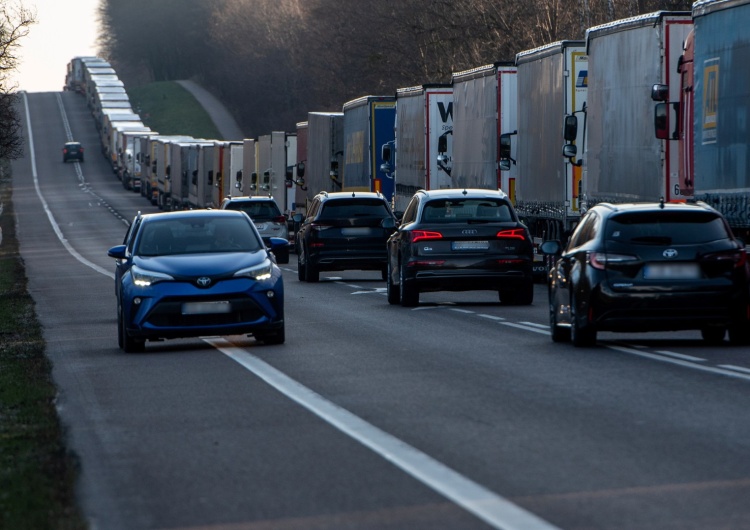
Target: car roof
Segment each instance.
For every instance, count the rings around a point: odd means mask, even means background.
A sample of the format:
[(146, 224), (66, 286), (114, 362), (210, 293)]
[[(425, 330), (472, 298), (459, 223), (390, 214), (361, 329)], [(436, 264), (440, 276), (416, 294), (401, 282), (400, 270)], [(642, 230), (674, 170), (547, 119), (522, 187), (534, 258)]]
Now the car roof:
[(169, 212), (162, 212), (146, 214), (141, 215), (143, 222), (149, 222), (170, 219), (211, 218), (232, 217), (240, 217), (247, 220), (246, 214), (240, 211), (234, 210), (206, 209), (199, 209), (197, 210), (184, 210)]
[(81, 145), (80, 142), (74, 141), (70, 141), (72, 142), (67, 142), (63, 145), (68, 146), (77, 145)]
[(420, 190), (416, 193), (424, 194), (428, 198), (491, 198), (495, 199), (499, 198), (506, 199), (508, 198), (507, 194), (501, 190), (490, 189), (458, 188), (453, 188), (449, 189)]
[(628, 203), (619, 203), (615, 204), (609, 203), (598, 203), (593, 207), (602, 210), (609, 211), (611, 214), (629, 212), (636, 212), (685, 211), (698, 211), (709, 212), (719, 214), (718, 212), (707, 204), (699, 201), (694, 203), (680, 202), (650, 202)]
[(326, 191), (318, 193), (318, 196), (325, 197), (327, 201), (332, 199), (359, 198), (372, 198), (381, 199), (385, 200), (385, 197), (381, 194), (377, 192), (359, 191), (330, 192), (324, 192)]
[(276, 202), (273, 197), (264, 197), (260, 196), (248, 197), (240, 197), (234, 196), (236, 197), (225, 197), (223, 202)]

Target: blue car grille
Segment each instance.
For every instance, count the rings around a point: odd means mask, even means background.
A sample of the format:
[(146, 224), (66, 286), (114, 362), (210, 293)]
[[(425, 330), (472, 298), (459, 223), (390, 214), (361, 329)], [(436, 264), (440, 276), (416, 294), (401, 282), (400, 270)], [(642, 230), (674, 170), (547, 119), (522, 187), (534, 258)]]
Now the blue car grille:
[[(263, 309), (250, 298), (231, 299), (231, 311), (227, 313), (188, 315), (181, 314), (183, 303), (192, 301), (183, 299), (175, 300), (166, 299), (155, 306), (149, 314), (146, 322), (155, 327), (171, 328), (178, 327), (198, 327), (239, 324), (257, 321), (267, 315)], [(199, 301), (208, 301), (202, 299)]]

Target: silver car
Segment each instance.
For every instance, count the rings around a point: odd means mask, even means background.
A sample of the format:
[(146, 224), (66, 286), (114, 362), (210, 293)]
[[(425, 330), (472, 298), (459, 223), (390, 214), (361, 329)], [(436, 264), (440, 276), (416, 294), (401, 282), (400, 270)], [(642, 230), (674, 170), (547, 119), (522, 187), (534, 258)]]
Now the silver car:
[[(282, 213), (274, 199), (270, 197), (227, 197), (222, 202), (220, 208), (223, 209), (244, 211), (253, 221), (258, 231), (266, 244), (270, 248), (269, 238), (274, 237), (288, 239), (288, 231), (287, 218)], [(289, 262), (289, 247), (284, 248), (277, 248), (273, 251), (278, 264), (285, 264)]]

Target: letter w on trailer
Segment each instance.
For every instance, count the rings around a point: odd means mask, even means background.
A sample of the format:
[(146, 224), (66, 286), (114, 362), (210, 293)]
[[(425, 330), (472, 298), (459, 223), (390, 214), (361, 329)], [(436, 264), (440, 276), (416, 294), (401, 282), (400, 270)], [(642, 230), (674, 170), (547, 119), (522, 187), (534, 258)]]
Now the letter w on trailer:
[[(454, 187), (451, 175), (453, 136), (453, 87), (448, 84), (426, 84), (417, 86), (398, 89), (396, 95), (395, 132), (394, 140), (381, 146), (381, 156), (385, 163), (381, 170), (385, 173), (392, 169), (394, 189), (393, 207), (395, 211), (403, 212), (416, 191), (420, 189), (437, 189)], [(395, 145), (395, 156), (387, 154), (389, 145)]]

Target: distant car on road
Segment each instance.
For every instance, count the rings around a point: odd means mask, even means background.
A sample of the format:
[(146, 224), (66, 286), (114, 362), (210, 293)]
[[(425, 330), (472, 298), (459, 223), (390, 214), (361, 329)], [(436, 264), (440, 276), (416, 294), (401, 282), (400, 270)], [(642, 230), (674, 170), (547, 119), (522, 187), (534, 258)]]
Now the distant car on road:
[(500, 190), (468, 189), (442, 189), (416, 192), (405, 211), (398, 229), (388, 240), (387, 290), (389, 303), (405, 306), (417, 306), (420, 292), (488, 290), (497, 290), (501, 303), (523, 305), (532, 304), (534, 284), (532, 272), (534, 257), (533, 245), (528, 229), (520, 221), (507, 195)]
[(386, 242), (395, 229), (396, 220), (385, 197), (379, 193), (367, 192), (320, 192), (312, 199), (305, 218), (299, 214), (294, 218), (301, 223), (296, 239), (298, 255), (298, 277), (299, 281), (318, 282), (320, 271), (365, 270), (381, 271), (381, 276), (385, 278), (387, 259)]
[(63, 161), (64, 163), (70, 160), (77, 160), (80, 162), (84, 162), (84, 149), (82, 145), (78, 142), (68, 142), (64, 144), (63, 151)]
[(749, 272), (744, 242), (736, 240), (721, 213), (704, 204), (667, 204), (663, 203), (599, 204), (586, 211), (564, 250), (558, 241), (547, 241), (542, 246), (543, 253), (557, 257), (549, 275), (549, 303), (552, 340), (557, 342), (571, 340), (575, 346), (594, 346), (598, 331), (639, 332), (699, 329), (704, 339), (711, 343), (722, 343), (728, 329), (730, 341), (736, 344), (747, 344), (750, 339), (750, 295), (748, 285)]
[[(245, 212), (253, 221), (261, 236), (269, 247), (268, 242), (271, 237), (283, 238), (288, 240), (288, 220), (282, 213), (273, 198), (267, 197), (255, 196), (251, 197), (227, 197), (223, 199), (220, 208), (230, 210), (239, 210)], [(284, 248), (278, 246), (273, 250), (278, 264), (285, 264), (289, 262), (289, 246)]]
[[(279, 344), (285, 342), (284, 305), (284, 292), (281, 272), (250, 219), (242, 212), (213, 210), (185, 211), (139, 215), (131, 224), (123, 244), (109, 249), (108, 255), (116, 260), (115, 291), (117, 300), (118, 344), (126, 352), (139, 352), (145, 350), (145, 341), (212, 335), (252, 334), (255, 338), (267, 344)], [(271, 247), (288, 245), (285, 239), (271, 238)]]

